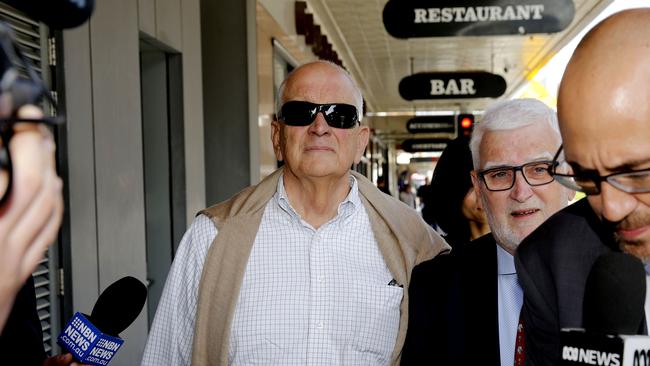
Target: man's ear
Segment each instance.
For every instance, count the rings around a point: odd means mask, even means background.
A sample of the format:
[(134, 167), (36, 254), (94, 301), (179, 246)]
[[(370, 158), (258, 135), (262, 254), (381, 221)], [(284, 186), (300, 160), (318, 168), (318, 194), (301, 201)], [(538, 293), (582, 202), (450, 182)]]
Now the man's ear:
[(566, 188), (566, 189), (568, 193), (568, 202), (570, 202), (574, 200), (576, 196), (577, 192), (568, 188)]
[(357, 150), (355, 154), (355, 161), (354, 159), (355, 164), (359, 164), (360, 161), (363, 154), (364, 153), (369, 141), (369, 126), (360, 125), (357, 137)]
[(282, 134), (282, 128), (283, 128), (279, 122), (274, 119), (271, 123), (271, 138), (274, 151), (276, 158), (276, 160), (281, 161), (283, 160), (282, 150), (281, 146)]

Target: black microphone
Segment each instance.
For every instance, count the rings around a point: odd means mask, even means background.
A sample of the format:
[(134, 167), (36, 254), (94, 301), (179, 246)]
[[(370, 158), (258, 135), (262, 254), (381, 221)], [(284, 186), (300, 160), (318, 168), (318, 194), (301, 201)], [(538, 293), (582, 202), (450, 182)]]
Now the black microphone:
[(133, 277), (127, 276), (113, 283), (102, 292), (96, 302), (89, 318), (95, 326), (107, 334), (118, 337), (120, 333), (133, 323), (140, 313), (145, 303), (147, 295), (147, 289), (145, 285), (137, 279)]
[(607, 334), (637, 334), (641, 327), (644, 317), (644, 310), (646, 294), (646, 273), (641, 261), (632, 255), (616, 252), (612, 252), (600, 256), (593, 265), (586, 282), (583, 305), (583, 325), (586, 331)]
[(64, 328), (58, 338), (58, 343), (72, 354), (79, 361), (85, 364), (100, 366), (107, 365), (124, 342), (119, 336), (139, 315), (145, 303), (147, 295), (146, 285), (133, 277), (125, 277), (112, 284), (101, 293), (94, 307), (90, 316), (77, 312)]
[(592, 365), (615, 366), (639, 363), (646, 365), (646, 360), (650, 363), (650, 337), (637, 335), (642, 329), (645, 316), (646, 278), (644, 267), (640, 260), (630, 254), (611, 252), (602, 255), (596, 260), (587, 278), (583, 301), (583, 329), (561, 329), (562, 365)]
[(90, 18), (95, 6), (94, 0), (3, 0), (1, 1), (23, 12), (29, 16), (48, 25), (50, 27), (56, 29), (64, 29), (77, 27)]

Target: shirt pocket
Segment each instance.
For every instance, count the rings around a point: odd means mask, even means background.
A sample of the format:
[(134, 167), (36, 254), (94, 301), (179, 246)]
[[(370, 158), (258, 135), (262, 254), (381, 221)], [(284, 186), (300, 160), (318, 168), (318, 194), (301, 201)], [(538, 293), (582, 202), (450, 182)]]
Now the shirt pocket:
[(247, 339), (246, 347), (242, 347), (241, 350), (236, 347), (231, 347), (231, 352), (229, 355), (229, 365), (277, 365), (282, 364), (282, 359), (286, 357), (287, 354), (282, 347), (268, 336), (261, 336), (261, 335), (255, 339)]
[(360, 292), (360, 304), (357, 316), (358, 322), (358, 328), (352, 343), (352, 352), (346, 352), (352, 359), (346, 360), (345, 364), (364, 365), (388, 365), (393, 351), (399, 327), (400, 317), (400, 306), (403, 296), (403, 287), (388, 285), (376, 286), (364, 286), (364, 290)]

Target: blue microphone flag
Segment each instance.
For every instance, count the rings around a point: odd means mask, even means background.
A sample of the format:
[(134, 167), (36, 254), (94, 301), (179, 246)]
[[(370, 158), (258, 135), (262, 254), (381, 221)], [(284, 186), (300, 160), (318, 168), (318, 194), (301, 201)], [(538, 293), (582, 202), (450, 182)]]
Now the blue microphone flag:
[(77, 312), (69, 321), (59, 336), (57, 340), (60, 345), (71, 353), (76, 359), (85, 364), (97, 366), (106, 366), (115, 355), (124, 342), (122, 339), (103, 333), (96, 327), (82, 314)]

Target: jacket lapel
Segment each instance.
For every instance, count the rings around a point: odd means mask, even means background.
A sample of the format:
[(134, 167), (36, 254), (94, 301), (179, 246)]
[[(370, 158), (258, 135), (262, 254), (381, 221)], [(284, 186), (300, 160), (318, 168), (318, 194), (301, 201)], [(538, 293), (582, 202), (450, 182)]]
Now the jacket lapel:
[[(470, 243), (464, 248), (467, 252), (461, 264), (463, 293), (462, 298), (462, 305), (465, 318), (465, 333), (466, 345), (465, 350), (470, 354), (469, 359), (476, 360), (482, 360), (482, 364), (500, 365), (498, 319), (498, 278), (496, 244), (490, 233)], [(494, 360), (494, 363), (484, 362), (490, 359)]]

